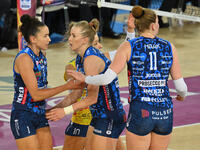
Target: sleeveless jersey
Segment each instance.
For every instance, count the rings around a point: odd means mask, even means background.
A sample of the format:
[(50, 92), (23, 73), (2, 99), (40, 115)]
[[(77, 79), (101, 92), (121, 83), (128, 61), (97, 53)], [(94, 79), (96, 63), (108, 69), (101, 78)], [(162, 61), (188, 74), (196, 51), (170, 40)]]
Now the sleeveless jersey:
[(35, 76), (37, 80), (38, 88), (42, 89), (47, 87), (47, 62), (46, 58), (40, 50), (39, 56), (35, 55), (33, 51), (28, 47), (26, 47), (17, 54), (14, 61), (13, 66), (14, 88), (15, 90), (13, 103), (12, 108), (12, 110), (23, 110), (30, 111), (34, 112), (38, 114), (44, 114), (45, 112), (45, 100), (36, 102), (35, 103), (31, 96), (28, 90), (25, 85), (21, 76), (19, 73), (15, 72), (14, 67), (16, 58), (21, 54), (24, 53), (28, 54), (31, 58), (33, 62), (34, 65), (33, 70), (35, 74)]
[[(118, 78), (115, 78), (111, 83), (105, 86), (99, 86), (99, 91), (97, 103), (94, 104), (90, 106), (90, 110), (93, 118), (114, 118), (125, 114), (125, 111), (123, 110), (123, 106), (120, 100), (119, 85)], [(79, 54), (76, 59), (76, 63), (77, 71), (80, 71), (85, 74), (84, 68), (83, 63), (84, 65), (84, 60), (89, 56), (93, 55), (98, 57), (102, 59), (105, 63), (105, 67), (103, 71), (100, 74), (104, 73), (108, 68), (108, 67), (111, 63), (111, 61), (107, 58), (105, 56), (102, 52), (93, 47), (89, 47), (85, 52), (83, 58), (83, 60)]]
[(171, 44), (167, 41), (160, 38), (156, 37), (154, 39), (142, 37), (139, 37), (129, 41), (131, 46), (131, 56), (128, 62), (127, 61), (128, 69), (129, 92), (130, 97), (129, 98), (129, 103), (133, 100), (138, 100), (155, 106), (160, 107), (172, 108), (173, 106), (170, 95), (168, 85), (167, 85), (169, 74), (172, 64), (173, 60), (172, 49)]
[[(75, 123), (82, 125), (89, 125), (92, 119), (92, 117), (91, 113), (89, 109), (89, 107), (81, 110), (79, 110), (73, 113), (71, 120), (74, 124)], [(86, 89), (84, 89), (82, 95), (79, 99), (76, 100), (79, 101), (80, 101), (86, 97)], [(76, 67), (76, 61), (77, 60), (73, 59), (67, 64), (71, 64), (75, 69)]]

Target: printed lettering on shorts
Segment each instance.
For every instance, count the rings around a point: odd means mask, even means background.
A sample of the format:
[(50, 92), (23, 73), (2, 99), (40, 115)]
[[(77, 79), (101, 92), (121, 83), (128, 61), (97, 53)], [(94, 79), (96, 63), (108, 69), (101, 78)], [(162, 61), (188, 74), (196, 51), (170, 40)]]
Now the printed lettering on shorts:
[(15, 124), (15, 129), (18, 136), (20, 136), (19, 129), (20, 129), (19, 124), (19, 120), (17, 119), (14, 120)]
[(113, 124), (114, 120), (113, 119), (109, 122), (108, 127), (106, 133), (107, 135), (111, 135), (113, 128)]
[(131, 119), (132, 119), (132, 114), (130, 112), (127, 120), (126, 125), (128, 127), (129, 127)]
[(100, 134), (102, 133), (102, 131), (98, 129), (94, 129), (94, 132)]
[(73, 133), (73, 135), (80, 135), (81, 130), (78, 128), (74, 128)]
[(149, 116), (149, 111), (145, 109), (141, 109), (142, 118), (148, 118)]
[(156, 111), (151, 111), (153, 121), (154, 120), (164, 120), (169, 119), (169, 116), (172, 112), (172, 108), (169, 108), (171, 109)]

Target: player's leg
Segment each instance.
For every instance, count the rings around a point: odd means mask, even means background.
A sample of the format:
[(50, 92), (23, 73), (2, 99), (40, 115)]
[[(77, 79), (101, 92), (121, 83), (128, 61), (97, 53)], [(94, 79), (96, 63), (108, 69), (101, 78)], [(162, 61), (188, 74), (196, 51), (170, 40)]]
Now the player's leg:
[(81, 137), (73, 136), (65, 135), (64, 146), (63, 145), (63, 150), (84, 150), (85, 145), (86, 141), (86, 138), (85, 137)]
[(42, 128), (36, 130), (37, 135), (36, 133), (40, 147), (40, 150), (52, 150), (53, 148), (53, 142), (51, 133), (50, 128), (51, 127), (44, 127)]
[(70, 122), (65, 131), (65, 138), (64, 143), (63, 150), (83, 150), (86, 144), (86, 139), (87, 141), (86, 137), (88, 129), (88, 125), (81, 125), (76, 123)]
[(125, 150), (125, 146), (121, 138), (119, 136), (117, 143), (117, 145), (116, 150)]
[(171, 136), (171, 134), (167, 135), (161, 135), (154, 133), (152, 133), (151, 138), (152, 136), (151, 141), (150, 150), (167, 150), (167, 148), (169, 144)]
[(94, 134), (92, 140), (92, 149), (99, 150), (116, 150), (117, 143), (118, 139), (114, 138), (111, 138), (98, 135)]
[(37, 136), (35, 135), (31, 135), (33, 136), (29, 136), (24, 138), (17, 139), (16, 142), (18, 150), (39, 150), (40, 148)]
[(154, 125), (152, 121), (152, 117), (150, 115), (151, 110), (152, 110), (148, 104), (143, 103), (139, 101), (132, 101), (130, 104), (129, 112), (127, 121), (126, 126), (127, 130), (126, 131), (126, 140), (127, 150), (148, 150), (150, 146), (151, 140), (151, 133), (154, 127)]
[(116, 150), (117, 146), (117, 142), (119, 139), (119, 137), (123, 130), (124, 130), (125, 124), (124, 116), (122, 114), (121, 118), (120, 116), (116, 118), (98, 118), (91, 120), (95, 122), (94, 125), (94, 130), (92, 140), (92, 150), (94, 149), (97, 150)]
[[(45, 148), (44, 150), (51, 150), (52, 148), (52, 142), (51, 135), (48, 122), (44, 115), (42, 115), (38, 116), (37, 114), (32, 112), (23, 111), (19, 110), (21, 111), (12, 111), (11, 116), (10, 123), (12, 132), (16, 140), (16, 143), (19, 150), (43, 150), (40, 146), (45, 146)], [(51, 144), (51, 147), (49, 146), (50, 148), (46, 149), (46, 145), (48, 145)]]
[(93, 132), (94, 128), (91, 126), (89, 126), (87, 133), (87, 137), (86, 138), (87, 140), (86, 141), (85, 150), (92, 150), (92, 149), (91, 145), (92, 147), (91, 143), (92, 145)]
[(156, 112), (160, 112), (160, 116), (159, 113), (156, 113), (158, 118), (160, 118), (156, 121), (156, 127), (151, 134), (151, 141), (150, 150), (166, 150), (169, 144), (173, 128), (173, 109), (171, 108), (165, 108), (161, 109), (158, 109), (154, 111)]
[(151, 138), (151, 134), (149, 134), (145, 136), (140, 136), (128, 131), (127, 129), (126, 134), (126, 140), (127, 150), (148, 150), (150, 146)]

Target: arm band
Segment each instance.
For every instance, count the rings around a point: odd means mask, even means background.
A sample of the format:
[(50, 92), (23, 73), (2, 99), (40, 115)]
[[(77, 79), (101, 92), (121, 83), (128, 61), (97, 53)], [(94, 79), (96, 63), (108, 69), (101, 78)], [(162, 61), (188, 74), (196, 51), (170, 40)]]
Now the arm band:
[(182, 97), (186, 97), (187, 95), (187, 91), (188, 91), (186, 83), (185, 83), (183, 78), (179, 78), (181, 79), (173, 80), (178, 96), (179, 95)]
[(134, 38), (135, 38), (135, 32), (131, 33), (130, 34), (127, 30), (127, 35), (125, 39), (126, 41), (131, 40)]
[(110, 51), (109, 54), (111, 61), (111, 63), (114, 59), (115, 55), (117, 51), (118, 50), (113, 50), (115, 51)]
[(64, 111), (66, 115), (72, 114), (74, 111), (72, 105), (69, 106), (65, 107), (64, 106)]
[(85, 81), (87, 84), (100, 85), (106, 85), (112, 82), (117, 76), (117, 75), (114, 71), (109, 68), (108, 68), (104, 74), (97, 75), (93, 76), (86, 76)]

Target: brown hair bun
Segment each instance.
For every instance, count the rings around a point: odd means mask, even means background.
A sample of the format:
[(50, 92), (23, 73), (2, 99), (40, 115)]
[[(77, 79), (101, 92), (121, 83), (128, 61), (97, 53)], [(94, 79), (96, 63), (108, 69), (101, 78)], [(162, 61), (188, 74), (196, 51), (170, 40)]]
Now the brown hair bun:
[(131, 12), (133, 16), (137, 19), (141, 18), (144, 14), (145, 13), (145, 9), (144, 11), (143, 7), (139, 6), (134, 6)]

